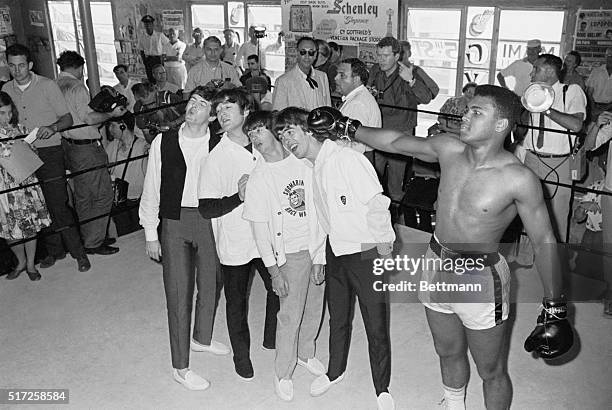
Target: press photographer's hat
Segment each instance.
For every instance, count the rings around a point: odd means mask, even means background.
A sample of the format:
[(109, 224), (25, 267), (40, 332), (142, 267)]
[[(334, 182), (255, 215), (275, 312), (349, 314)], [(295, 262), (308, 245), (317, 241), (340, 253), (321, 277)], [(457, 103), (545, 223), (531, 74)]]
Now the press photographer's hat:
[(153, 23), (155, 20), (155, 18), (150, 15), (146, 15), (142, 17), (141, 22), (146, 23)]
[(532, 39), (527, 42), (527, 46), (528, 48), (532, 48), (541, 47), (541, 41), (538, 39)]

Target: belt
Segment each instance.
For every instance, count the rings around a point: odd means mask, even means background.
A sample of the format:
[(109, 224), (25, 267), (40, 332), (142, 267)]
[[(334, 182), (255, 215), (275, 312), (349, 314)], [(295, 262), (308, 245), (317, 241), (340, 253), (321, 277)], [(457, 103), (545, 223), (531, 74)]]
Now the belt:
[(611, 104), (612, 104), (612, 102), (594, 102), (594, 105), (599, 106), (607, 106)]
[(528, 151), (540, 158), (564, 158), (569, 156), (571, 154), (554, 154), (540, 153), (530, 150)]
[(483, 266), (493, 266), (501, 259), (497, 252), (488, 253), (468, 252), (462, 252), (454, 251), (440, 244), (432, 234), (429, 245), (431, 249), (436, 255), (442, 259), (463, 259), (475, 261), (479, 259)]
[(100, 139), (77, 139), (63, 138), (69, 143), (75, 145), (83, 145), (96, 144), (100, 145)]

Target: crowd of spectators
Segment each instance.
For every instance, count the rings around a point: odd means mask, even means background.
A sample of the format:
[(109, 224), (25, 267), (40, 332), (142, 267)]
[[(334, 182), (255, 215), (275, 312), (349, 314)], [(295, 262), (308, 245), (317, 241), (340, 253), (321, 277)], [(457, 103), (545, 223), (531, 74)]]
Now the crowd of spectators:
[[(61, 70), (56, 82), (33, 73), (31, 57), (28, 48), (17, 45), (6, 50), (13, 79), (2, 88), (17, 108), (16, 114), (25, 130), (39, 129), (33, 145), (43, 164), (35, 173), (41, 181), (39, 201), (49, 213), (50, 227), (41, 222), (36, 228), (53, 232), (43, 236), (41, 268), (50, 266), (69, 252), (78, 262), (79, 271), (89, 270), (88, 254), (111, 254), (117, 251), (109, 237), (108, 218), (94, 218), (110, 211), (113, 203), (113, 179), (126, 179), (129, 183), (128, 200), (137, 201), (142, 191), (146, 165), (141, 161), (122, 166), (79, 174), (71, 179), (72, 194), (69, 199), (65, 174), (148, 153), (148, 146), (160, 132), (179, 128), (185, 120), (184, 100), (198, 87), (204, 86), (215, 90), (244, 87), (262, 110), (280, 110), (292, 106), (308, 110), (332, 104), (332, 97), (342, 98), (342, 103), (335, 103), (342, 112), (369, 125), (414, 133), (417, 125), (417, 108), (436, 98), (439, 89), (423, 68), (412, 64), (410, 43), (386, 36), (377, 45), (376, 63), (370, 68), (355, 58), (344, 59), (342, 45), (307, 36), (297, 41), (297, 63), (273, 83), (265, 68), (265, 53), (259, 42), (255, 27), (250, 27), (247, 41), (241, 45), (238, 33), (231, 29), (224, 30), (224, 44), (216, 37), (202, 38), (202, 29), (194, 28), (192, 44), (184, 44), (172, 28), (165, 34), (154, 30), (154, 17), (144, 16), (142, 21), (145, 32), (138, 45), (148, 78), (140, 83), (128, 73), (128, 67), (120, 64), (113, 69), (118, 81), (114, 88), (128, 100), (126, 106), (109, 113), (98, 113), (89, 108), (89, 93), (83, 82), (84, 59), (75, 52), (64, 52), (57, 62)], [(532, 81), (548, 84), (556, 93), (550, 110), (540, 113), (525, 113), (523, 120), (532, 126), (577, 132), (593, 127), (601, 113), (612, 110), (612, 86), (609, 81), (612, 68), (612, 49), (606, 50), (606, 63), (594, 69), (587, 79), (580, 75), (581, 55), (571, 50), (563, 59), (542, 52), (541, 41), (534, 39), (527, 42), (527, 55), (501, 70), (497, 77), (499, 83), (521, 96)], [(532, 129), (517, 133), (516, 155), (541, 178), (550, 182), (571, 183), (568, 157), (581, 140), (561, 133)], [(352, 148), (363, 153), (375, 167), (391, 199), (396, 203), (403, 201), (415, 163), (406, 157), (375, 152), (369, 147), (355, 142)], [(466, 113), (477, 83), (466, 83), (459, 96), (449, 98), (441, 108), (438, 123), (430, 129), (430, 135), (443, 132), (460, 135), (462, 116)], [(570, 207), (570, 189), (548, 185), (549, 201), (558, 239), (567, 242), (567, 226)], [(590, 164), (586, 186), (605, 178), (604, 168)], [(606, 144), (599, 145), (593, 156), (607, 160)], [(284, 46), (282, 32), (271, 48), (279, 49)], [(32, 262), (28, 259), (28, 272), (33, 272)], [(124, 117), (125, 112), (133, 112), (136, 116)], [(85, 125), (72, 131), (72, 125)], [(223, 128), (216, 121), (212, 127)], [(105, 127), (96, 126), (109, 120)]]

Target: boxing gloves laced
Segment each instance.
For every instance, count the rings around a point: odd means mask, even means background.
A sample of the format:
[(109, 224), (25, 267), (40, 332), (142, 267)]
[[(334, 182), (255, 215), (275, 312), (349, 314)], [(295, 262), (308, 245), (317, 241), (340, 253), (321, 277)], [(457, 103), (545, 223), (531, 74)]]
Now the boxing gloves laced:
[(560, 356), (568, 351), (571, 347), (573, 343), (573, 331), (567, 319), (567, 303), (564, 296), (559, 299), (552, 299), (544, 298), (542, 305), (542, 310), (538, 318), (536, 327), (531, 333), (524, 343), (524, 347), (527, 352), (535, 351), (539, 356), (545, 359), (552, 359)]
[(355, 134), (357, 130), (361, 125), (360, 121), (352, 119), (343, 115), (340, 111), (332, 107), (324, 106), (312, 110), (308, 116), (307, 123), (309, 130), (320, 137), (327, 138), (334, 140), (340, 139), (350, 141), (355, 141)]

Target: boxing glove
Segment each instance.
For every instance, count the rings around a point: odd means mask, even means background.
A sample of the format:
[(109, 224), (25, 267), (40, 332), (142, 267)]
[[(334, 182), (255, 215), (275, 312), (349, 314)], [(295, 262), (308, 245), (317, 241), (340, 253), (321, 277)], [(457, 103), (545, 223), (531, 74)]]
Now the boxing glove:
[(536, 327), (531, 333), (524, 343), (524, 347), (527, 352), (535, 351), (540, 356), (545, 359), (553, 359), (567, 352), (571, 347), (573, 343), (573, 331), (567, 319), (567, 304), (564, 296), (559, 299), (552, 299), (544, 298), (542, 303), (543, 308), (538, 318)]
[(362, 124), (357, 120), (353, 120), (345, 116), (338, 110), (332, 107), (324, 106), (312, 110), (308, 117), (307, 122), (308, 128), (313, 132), (319, 135), (323, 135), (332, 140), (341, 139), (347, 139), (354, 142), (355, 137), (355, 133)]

